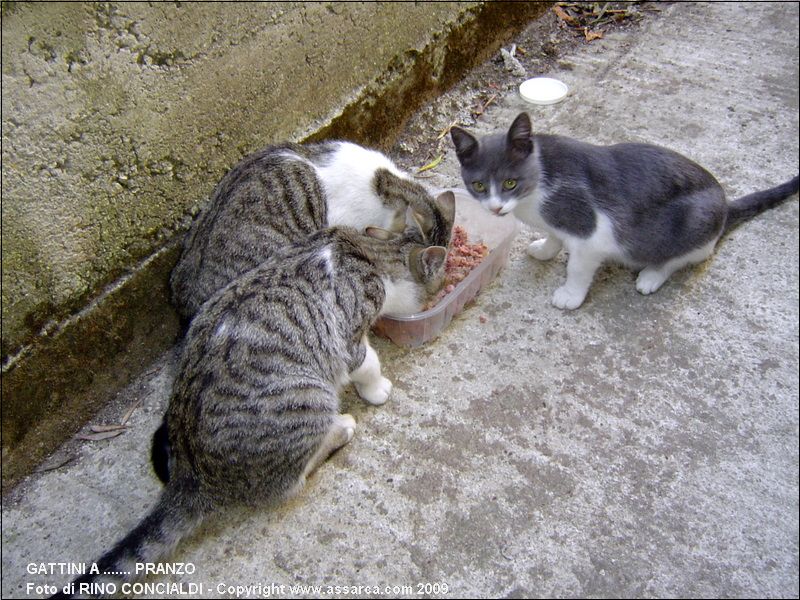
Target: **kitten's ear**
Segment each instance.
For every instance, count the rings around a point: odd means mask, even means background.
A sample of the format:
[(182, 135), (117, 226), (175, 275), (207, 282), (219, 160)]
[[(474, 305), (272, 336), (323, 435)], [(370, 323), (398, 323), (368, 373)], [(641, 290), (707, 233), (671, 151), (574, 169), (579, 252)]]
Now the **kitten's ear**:
[(455, 213), (455, 197), (453, 191), (446, 191), (438, 196), (435, 201), (435, 203), (441, 214), (448, 223), (452, 223), (454, 221)]
[(421, 259), (425, 269), (425, 272), (431, 275), (435, 274), (443, 268), (447, 254), (447, 249), (440, 246), (432, 246), (425, 249), (422, 253)]
[(430, 234), (434, 226), (434, 222), (432, 217), (421, 212), (410, 206), (409, 207), (407, 213), (409, 223), (415, 223), (422, 235), (423, 239), (428, 240)]
[(523, 112), (518, 115), (513, 122), (507, 134), (507, 146), (513, 159), (521, 160), (530, 155), (533, 149), (533, 144), (531, 139), (532, 133), (531, 123), (528, 114)]
[(450, 130), (450, 135), (455, 147), (457, 158), (461, 164), (468, 162), (475, 156), (478, 148), (478, 140), (466, 131), (454, 125)]
[(446, 258), (447, 250), (440, 246), (431, 246), (424, 249), (417, 249), (413, 250), (410, 256), (411, 262), (410, 268), (417, 280), (425, 282), (430, 280), (440, 272), (444, 265)]
[[(407, 215), (408, 222), (416, 224), (424, 240), (428, 243), (442, 243), (442, 235), (446, 235), (448, 240), (455, 216), (455, 197), (452, 191), (448, 191), (439, 195), (434, 201), (435, 212), (430, 205), (425, 205), (423, 210), (418, 210), (410, 206)], [(439, 214), (432, 214), (438, 211)]]
[(369, 237), (383, 241), (388, 241), (394, 239), (398, 235), (391, 231), (378, 227), (373, 226), (369, 226), (365, 229), (364, 234)]

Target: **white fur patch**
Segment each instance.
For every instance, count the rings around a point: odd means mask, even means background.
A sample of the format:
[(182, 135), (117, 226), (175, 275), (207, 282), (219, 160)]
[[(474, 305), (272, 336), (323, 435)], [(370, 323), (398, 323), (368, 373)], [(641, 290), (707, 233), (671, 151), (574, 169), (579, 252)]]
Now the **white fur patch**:
[(398, 177), (407, 178), (388, 157), (378, 152), (347, 142), (339, 142), (337, 149), (326, 159), (324, 166), (316, 165), (315, 168), (325, 190), (328, 204), (328, 222), (330, 226), (345, 225), (361, 229), (371, 225), (383, 228), (391, 227), (396, 211), (385, 207), (380, 199), (374, 193), (372, 182), (376, 169), (385, 168)]
[(544, 221), (541, 216), (540, 210), (541, 206), (547, 197), (547, 191), (540, 182), (529, 195), (519, 198), (513, 210), (514, 214), (518, 219), (534, 228), (542, 233), (547, 233), (552, 232), (550, 228)]
[(317, 256), (322, 260), (325, 265), (325, 269), (327, 274), (332, 277), (335, 276), (336, 272), (332, 256), (332, 251), (330, 247), (326, 246), (320, 250)]
[(562, 247), (562, 243), (560, 239), (553, 234), (548, 234), (544, 239), (540, 239), (533, 242), (528, 246), (527, 253), (534, 258), (541, 261), (545, 261), (550, 260), (556, 256), (560, 251)]
[(504, 215), (513, 211), (518, 203), (518, 199), (512, 199), (505, 202), (502, 200), (500, 192), (497, 188), (496, 184), (492, 181), (489, 185), (489, 189), (490, 191), (488, 199), (483, 202), (484, 206), (485, 207), (499, 215)]
[(579, 307), (583, 302), (591, 286), (594, 275), (598, 267), (607, 260), (624, 260), (624, 255), (614, 235), (613, 226), (609, 218), (601, 213), (595, 213), (597, 218), (595, 232), (588, 238), (581, 238), (567, 234), (558, 233), (569, 253), (567, 268), (567, 279), (564, 285), (555, 291), (552, 300), (553, 305), (559, 308), (571, 310)]
[(384, 277), (382, 281), (384, 285), (386, 297), (382, 308), (380, 314), (390, 314), (400, 316), (407, 316), (419, 312), (422, 306), (419, 296), (419, 286), (411, 281), (403, 280), (394, 282)]
[(304, 157), (301, 156), (293, 152), (287, 150), (287, 151), (278, 152), (274, 155), (287, 159), (305, 163), (309, 166), (314, 167), (314, 165)]
[(361, 365), (350, 375), (351, 379), (354, 383), (360, 397), (369, 403), (375, 405), (379, 405), (386, 402), (390, 394), (393, 387), (391, 381), (381, 375), (381, 365), (378, 355), (368, 342), (368, 338), (365, 336), (362, 341), (366, 350), (364, 359)]
[(674, 272), (690, 264), (696, 264), (705, 260), (712, 254), (716, 244), (717, 240), (716, 238), (702, 247), (681, 256), (671, 259), (664, 264), (657, 267), (649, 266), (643, 269), (638, 275), (636, 283), (636, 287), (639, 292), (645, 295), (653, 293), (659, 289)]
[(602, 261), (608, 260), (625, 261), (625, 257), (622, 249), (617, 242), (614, 234), (613, 225), (610, 219), (604, 214), (599, 212), (595, 212), (597, 220), (595, 230), (589, 238), (581, 238), (567, 234), (561, 234), (561, 237), (568, 251), (575, 248), (579, 245), (583, 247), (582, 251), (586, 253), (590, 253)]

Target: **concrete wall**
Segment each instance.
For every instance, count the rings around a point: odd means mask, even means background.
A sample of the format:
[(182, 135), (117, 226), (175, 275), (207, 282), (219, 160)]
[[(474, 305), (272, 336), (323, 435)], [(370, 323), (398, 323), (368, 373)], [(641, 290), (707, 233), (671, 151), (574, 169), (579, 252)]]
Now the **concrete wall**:
[(2, 321), (4, 481), (25, 470), (59, 439), (70, 434), (111, 392), (174, 341), (178, 323), (168, 305), (166, 283), (181, 235), (225, 171), (244, 155), (273, 141), (337, 136), (379, 146), (388, 145), (408, 114), (427, 98), (454, 83), (464, 70), (496, 49), (502, 41), (548, 7), (538, 3), (378, 3), (3, 3), (2, 31), (3, 235)]

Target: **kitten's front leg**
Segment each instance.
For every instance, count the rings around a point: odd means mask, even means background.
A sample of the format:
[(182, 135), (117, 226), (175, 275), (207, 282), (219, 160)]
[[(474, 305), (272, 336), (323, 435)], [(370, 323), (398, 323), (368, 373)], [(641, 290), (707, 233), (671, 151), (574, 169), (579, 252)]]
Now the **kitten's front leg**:
[(379, 357), (370, 344), (366, 333), (360, 342), (365, 352), (364, 359), (360, 366), (353, 371), (350, 376), (360, 397), (369, 403), (375, 405), (380, 405), (386, 402), (393, 387), (391, 381), (381, 375), (381, 367)]
[(527, 253), (534, 258), (541, 261), (545, 261), (550, 260), (556, 256), (562, 248), (562, 241), (550, 233), (545, 238), (534, 241), (528, 246)]
[(596, 271), (602, 263), (602, 258), (588, 251), (570, 250), (567, 267), (567, 282), (555, 291), (552, 300), (553, 305), (561, 309), (576, 309), (582, 304), (587, 294)]

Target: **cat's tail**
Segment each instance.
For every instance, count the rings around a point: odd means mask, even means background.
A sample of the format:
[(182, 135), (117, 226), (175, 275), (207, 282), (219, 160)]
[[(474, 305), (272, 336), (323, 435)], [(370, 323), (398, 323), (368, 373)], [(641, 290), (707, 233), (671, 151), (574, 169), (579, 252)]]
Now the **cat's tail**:
[(742, 222), (766, 210), (776, 206), (791, 196), (797, 193), (800, 186), (800, 176), (795, 176), (794, 178), (776, 187), (746, 195), (733, 201), (729, 205), (728, 215), (725, 226), (725, 231), (729, 231)]
[(165, 415), (160, 426), (153, 435), (151, 446), (151, 461), (155, 472), (162, 483), (167, 484), (169, 481), (169, 465), (171, 450), (167, 421)]
[(154, 507), (133, 530), (94, 563), (87, 563), (86, 572), (50, 598), (98, 597), (121, 592), (127, 596), (124, 584), (147, 576), (148, 567), (152, 573), (153, 567), (172, 552), (179, 542), (193, 532), (210, 512), (210, 504), (199, 502), (195, 483), (179, 482), (175, 477), (165, 489)]

